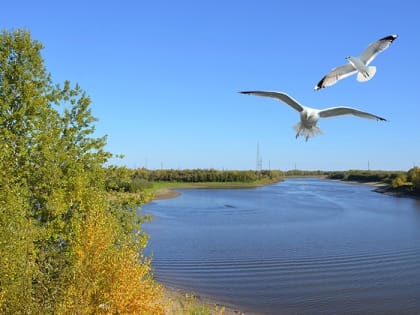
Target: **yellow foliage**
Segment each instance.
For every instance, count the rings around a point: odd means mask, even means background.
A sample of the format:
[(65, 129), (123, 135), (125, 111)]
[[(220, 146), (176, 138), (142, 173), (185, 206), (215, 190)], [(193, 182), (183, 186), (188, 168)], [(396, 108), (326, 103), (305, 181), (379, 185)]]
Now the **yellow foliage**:
[(6, 295), (4, 290), (1, 287), (0, 289), (0, 309), (2, 309), (5, 299), (5, 295)]
[(413, 185), (414, 190), (418, 193), (420, 193), (420, 168), (418, 167), (414, 167), (408, 171), (408, 176)]
[(98, 209), (94, 212), (91, 207), (91, 212), (82, 226), (78, 244), (75, 249), (75, 269), (73, 275), (74, 279), (68, 289), (62, 305), (59, 311), (60, 314), (151, 314), (163, 314), (163, 308), (160, 302), (162, 294), (162, 289), (152, 278), (150, 272), (150, 261), (142, 260), (135, 247), (128, 243), (119, 243), (115, 218), (107, 213)]
[(54, 84), (43, 62), (40, 52), (43, 44), (32, 40), (29, 32), (24, 30), (4, 31), (0, 32), (0, 184), (0, 314), (162, 314), (161, 299), (161, 289), (151, 278), (150, 263), (141, 256), (147, 240), (144, 236), (135, 235), (133, 231), (141, 231), (141, 223), (144, 219), (137, 215), (133, 203), (141, 204), (144, 200), (110, 201), (106, 193), (104, 165), (112, 155), (105, 150), (106, 137), (93, 138), (95, 118), (91, 114), (89, 96), (77, 85), (73, 87), (67, 80), (63, 85)]
[(392, 180), (391, 185), (393, 188), (397, 188), (403, 186), (407, 184), (407, 179), (405, 174), (401, 174), (396, 177), (396, 178)]

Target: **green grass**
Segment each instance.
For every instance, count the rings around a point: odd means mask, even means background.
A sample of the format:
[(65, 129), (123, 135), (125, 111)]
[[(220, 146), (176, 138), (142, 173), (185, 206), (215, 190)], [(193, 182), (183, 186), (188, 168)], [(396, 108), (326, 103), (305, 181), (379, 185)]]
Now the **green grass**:
[(239, 189), (254, 188), (266, 185), (274, 184), (280, 180), (273, 180), (265, 179), (252, 182), (153, 182), (151, 188), (144, 189), (144, 193), (152, 196), (156, 196), (163, 191), (163, 196), (161, 195), (159, 199), (164, 198), (168, 198), (175, 197), (172, 195), (166, 195), (165, 190), (188, 189), (198, 189), (202, 188), (211, 189)]
[(271, 184), (278, 182), (278, 180), (274, 181), (268, 180), (260, 180), (252, 182), (153, 182), (151, 190), (155, 191), (159, 189), (172, 189), (193, 188), (251, 188), (258, 187)]

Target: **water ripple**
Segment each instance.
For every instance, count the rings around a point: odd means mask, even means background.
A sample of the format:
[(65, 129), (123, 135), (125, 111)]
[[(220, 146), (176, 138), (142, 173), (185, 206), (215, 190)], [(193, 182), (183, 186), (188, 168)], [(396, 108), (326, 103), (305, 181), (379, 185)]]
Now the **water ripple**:
[(145, 209), (157, 217), (146, 229), (151, 234), (150, 249), (153, 254), (153, 267), (156, 278), (167, 285), (195, 292), (203, 296), (259, 314), (420, 314), (420, 223), (419, 208), (409, 200), (390, 198), (372, 192), (368, 187), (315, 180), (297, 180), (255, 190), (191, 191), (181, 194), (182, 198), (160, 203)]

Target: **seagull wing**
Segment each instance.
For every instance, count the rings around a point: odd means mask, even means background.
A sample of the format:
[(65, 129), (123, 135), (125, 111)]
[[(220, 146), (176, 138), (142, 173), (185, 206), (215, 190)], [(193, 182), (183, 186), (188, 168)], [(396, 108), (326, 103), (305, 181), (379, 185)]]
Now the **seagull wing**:
[(329, 108), (322, 110), (319, 111), (319, 116), (324, 118), (337, 116), (348, 115), (352, 115), (364, 118), (372, 119), (380, 121), (386, 121), (386, 119), (366, 112), (361, 111), (357, 109), (349, 107), (331, 107), (333, 108)]
[(343, 79), (357, 72), (357, 71), (350, 63), (345, 65), (334, 68), (326, 75), (324, 76), (314, 88), (316, 90), (327, 87), (333, 85), (339, 80)]
[(360, 55), (360, 59), (367, 65), (369, 65), (372, 60), (381, 52), (388, 48), (393, 41), (397, 38), (397, 35), (390, 35), (376, 41), (370, 44), (362, 54)]
[(285, 93), (281, 92), (269, 91), (241, 91), (243, 92), (239, 92), (239, 93), (251, 95), (255, 95), (259, 96), (275, 98), (279, 100), (280, 100), (293, 108), (297, 111), (299, 112), (303, 111), (304, 107), (303, 105), (302, 105), (297, 101)]

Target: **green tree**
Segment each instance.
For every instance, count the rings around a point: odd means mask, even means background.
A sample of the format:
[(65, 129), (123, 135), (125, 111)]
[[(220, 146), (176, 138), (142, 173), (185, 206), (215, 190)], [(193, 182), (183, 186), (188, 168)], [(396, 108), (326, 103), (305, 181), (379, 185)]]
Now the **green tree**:
[(135, 214), (136, 199), (130, 202), (115, 199), (111, 201), (105, 190), (105, 170), (103, 165), (112, 155), (104, 150), (106, 138), (93, 138), (95, 120), (90, 111), (91, 100), (78, 85), (73, 86), (67, 81), (62, 85), (54, 84), (46, 70), (41, 56), (42, 44), (31, 39), (30, 32), (23, 30), (16, 30), (11, 32), (3, 31), (0, 36), (0, 154), (0, 312), (10, 314), (47, 314), (66, 313), (77, 314), (105, 312), (118, 313), (134, 312), (147, 314), (161, 313), (161, 307), (156, 301), (159, 297), (159, 288), (150, 278), (150, 262), (141, 254), (148, 239), (141, 231), (142, 218)]
[(0, 238), (1, 242), (0, 249), (2, 264), (0, 271), (1, 292), (3, 297), (2, 310), (7, 313), (24, 313), (36, 311), (33, 301), (34, 290), (32, 283), (39, 273), (37, 262), (37, 251), (35, 243), (41, 235), (38, 225), (34, 222), (35, 213), (41, 208), (32, 192), (36, 191), (40, 185), (36, 185), (30, 174), (36, 172), (37, 163), (35, 153), (43, 144), (35, 144), (37, 138), (41, 137), (48, 122), (44, 112), (49, 110), (48, 102), (46, 98), (50, 91), (46, 91), (45, 86), (49, 86), (50, 79), (42, 67), (42, 60), (39, 54), (42, 45), (36, 41), (32, 42), (27, 32), (19, 31), (10, 34), (3, 30), (0, 39), (0, 139), (1, 144), (0, 170)]
[(392, 188), (396, 188), (401, 187), (407, 185), (407, 179), (406, 174), (400, 174), (394, 178), (391, 182), (391, 186)]
[(412, 182), (414, 191), (417, 193), (420, 193), (420, 168), (418, 167), (414, 167), (408, 171), (407, 176), (407, 180), (411, 182)]

